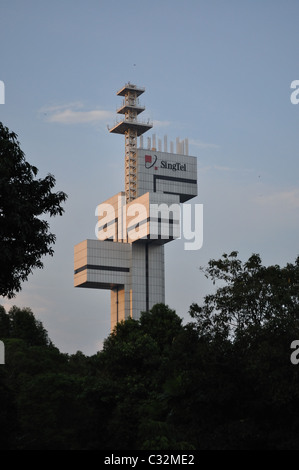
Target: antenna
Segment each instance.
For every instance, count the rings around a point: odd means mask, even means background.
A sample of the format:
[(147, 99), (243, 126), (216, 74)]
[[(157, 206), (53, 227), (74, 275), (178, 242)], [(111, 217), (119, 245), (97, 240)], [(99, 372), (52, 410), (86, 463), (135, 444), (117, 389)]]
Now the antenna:
[(176, 152), (177, 154), (181, 152), (179, 150), (180, 148), (180, 144), (179, 137), (176, 137)]
[(152, 150), (156, 150), (156, 134), (153, 134), (152, 137)]
[(188, 138), (185, 138), (185, 155), (187, 155), (188, 157), (189, 153), (189, 143)]
[(164, 152), (167, 152), (168, 151), (167, 146), (167, 135), (164, 135)]
[(123, 96), (124, 100), (116, 113), (124, 115), (124, 119), (116, 124), (113, 128), (109, 129), (111, 133), (125, 134), (125, 185), (126, 199), (127, 203), (133, 200), (137, 197), (137, 137), (140, 136), (151, 128), (152, 128), (152, 123), (138, 121), (138, 115), (144, 111), (145, 107), (140, 105), (138, 97), (146, 90), (129, 82), (117, 92), (117, 96)]

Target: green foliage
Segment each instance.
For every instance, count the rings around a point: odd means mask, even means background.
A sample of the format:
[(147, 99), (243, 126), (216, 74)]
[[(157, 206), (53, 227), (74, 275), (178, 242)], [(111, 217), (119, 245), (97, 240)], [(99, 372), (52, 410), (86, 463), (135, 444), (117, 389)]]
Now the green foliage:
[(14, 436), (16, 429), (18, 425), (18, 420), (17, 413), (13, 391), (10, 387), (8, 383), (6, 371), (4, 369), (2, 365), (0, 368), (0, 427), (1, 431), (0, 446), (0, 450), (6, 450), (13, 449), (15, 444)]
[(44, 179), (36, 179), (38, 169), (26, 162), (24, 154), (20, 147), (16, 134), (12, 132), (0, 122), (0, 263), (1, 267), (0, 274), (0, 295), (12, 298), (21, 288), (21, 283), (26, 280), (34, 268), (43, 268), (41, 258), (45, 255), (54, 253), (52, 246), (55, 242), (56, 236), (49, 231), (49, 222), (40, 218), (46, 215), (52, 216), (62, 215), (63, 211), (61, 204), (68, 197), (62, 192), (51, 192), (55, 185), (55, 177), (49, 173)]
[[(143, 312), (139, 320), (129, 320), (117, 324), (111, 335), (105, 340), (103, 350), (98, 356), (105, 375), (113, 379), (116, 396), (116, 401), (112, 409), (106, 435), (108, 441), (107, 445), (109, 449), (120, 448), (126, 449), (146, 448), (149, 442), (147, 433), (148, 425), (143, 419), (151, 421), (151, 417), (146, 412), (153, 409), (153, 403), (160, 399), (160, 395), (170, 361), (171, 348), (174, 340), (183, 330), (182, 321), (175, 312), (163, 304), (158, 304), (149, 312)], [(163, 421), (165, 417), (162, 412), (162, 417), (158, 416), (152, 423), (151, 428), (159, 422), (163, 429), (167, 429), (169, 425)], [(161, 442), (168, 442), (167, 446), (174, 445), (175, 439), (170, 441), (172, 432), (170, 429), (170, 435), (160, 435)]]
[(16, 338), (24, 340), (29, 346), (47, 346), (52, 345), (47, 332), (40, 321), (35, 318), (33, 312), (28, 308), (21, 309), (15, 306), (12, 307), (7, 314), (4, 307), (0, 306), (0, 338)]
[(146, 334), (150, 335), (155, 341), (161, 350), (170, 347), (176, 337), (182, 331), (182, 319), (178, 317), (176, 313), (167, 306), (163, 304), (155, 304), (150, 312), (141, 312), (140, 325), (142, 330)]
[(10, 321), (9, 317), (6, 312), (4, 307), (0, 305), (0, 338), (8, 338), (10, 335)]
[(80, 351), (70, 356), (59, 352), (52, 344), (42, 326), (28, 309), (13, 309), (8, 314), (0, 307), (0, 332), (5, 333), (6, 364), (0, 371), (0, 427), (6, 431), (0, 445), (2, 449), (33, 450), (166, 450), (299, 450), (299, 367), (290, 362), (292, 340), (299, 339), (298, 306), (298, 261), (283, 268), (277, 266), (263, 267), (259, 255), (252, 255), (245, 264), (238, 259), (237, 253), (233, 252), (217, 261), (211, 260), (204, 272), (216, 284), (215, 292), (206, 296), (202, 305), (193, 304), (190, 309), (193, 321), (185, 325), (173, 310), (163, 304), (155, 305), (150, 312), (143, 312), (138, 320), (129, 319), (118, 324), (105, 341), (103, 350), (88, 358)]
[(203, 307), (193, 304), (190, 309), (190, 315), (197, 320), (200, 335), (214, 336), (219, 335), (228, 338), (240, 334), (250, 326), (261, 326), (272, 321), (276, 324), (280, 319), (282, 323), (299, 318), (299, 256), (293, 265), (289, 263), (282, 269), (278, 265), (266, 267), (262, 266), (260, 256), (254, 253), (244, 264), (237, 258), (238, 252), (233, 252), (229, 255), (225, 254), (218, 260), (210, 260), (207, 268), (201, 268), (205, 275), (212, 280), (214, 284), (218, 282), (222, 283), (217, 289), (215, 293), (205, 297)]
[[(234, 252), (229, 255), (224, 254), (221, 260), (211, 260), (207, 268), (202, 270), (215, 284), (220, 283), (214, 294), (207, 295), (202, 306), (194, 304), (190, 307), (191, 316), (196, 320), (195, 326), (199, 337), (200, 351), (198, 358), (203, 372), (199, 371), (194, 381), (198, 386), (204, 406), (201, 410), (209, 423), (200, 439), (202, 448), (233, 449), (298, 449), (299, 426), (298, 415), (298, 386), (299, 372), (290, 361), (290, 343), (299, 336), (298, 314), (299, 310), (299, 259), (283, 268), (276, 266), (263, 267), (259, 255), (253, 255), (244, 263), (237, 259), (238, 252)], [(208, 385), (209, 390), (203, 394)], [(205, 357), (207, 363), (202, 363)]]
[(81, 426), (83, 427), (87, 416), (89, 416), (88, 410), (80, 396), (84, 385), (83, 380), (71, 374), (64, 372), (54, 371), (56, 372), (46, 372), (33, 376), (29, 381), (23, 381), (18, 398), (18, 409), (22, 410), (20, 423), (20, 427), (22, 431), (22, 437), (20, 441), (20, 448), (38, 450), (66, 450), (78, 445), (77, 438)]

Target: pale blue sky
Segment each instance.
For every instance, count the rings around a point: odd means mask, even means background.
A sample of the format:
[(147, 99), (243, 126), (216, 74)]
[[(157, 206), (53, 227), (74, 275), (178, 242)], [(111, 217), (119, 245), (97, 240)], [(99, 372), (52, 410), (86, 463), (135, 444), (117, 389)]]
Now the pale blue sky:
[(73, 288), (73, 246), (86, 238), (94, 238), (95, 207), (124, 188), (124, 137), (108, 133), (107, 124), (113, 124), (120, 101), (115, 92), (128, 81), (147, 88), (142, 98), (147, 114), (154, 122), (153, 132), (160, 138), (167, 134), (168, 140), (189, 137), (189, 153), (198, 157), (198, 181), (199, 195), (193, 203), (204, 203), (204, 246), (197, 252), (184, 252), (182, 239), (166, 245), (166, 301), (185, 321), (189, 321), (188, 308), (192, 302), (199, 302), (211, 287), (197, 269), (210, 259), (236, 249), (244, 260), (254, 252), (260, 253), (265, 264), (294, 262), (299, 252), (299, 212), (298, 151), (299, 105), (290, 104), (291, 82), (299, 78), (298, 60), (299, 50), (299, 2), (294, 0), (226, 0), (126, 0), (55, 0), (51, 2), (40, 0), (2, 0), (0, 6), (0, 37), (1, 51), (0, 78), (5, 84), (5, 104), (0, 106), (0, 120), (17, 134), (28, 161), (39, 168), (41, 178), (51, 171), (56, 177), (58, 189), (69, 194), (64, 216), (51, 220), (51, 228), (57, 236), (54, 258), (45, 258), (44, 270), (36, 270), (17, 297), (11, 301), (0, 299), (2, 305), (30, 306), (49, 332), (50, 337), (61, 351), (71, 353), (81, 350), (86, 354), (94, 354), (110, 332), (110, 292)]

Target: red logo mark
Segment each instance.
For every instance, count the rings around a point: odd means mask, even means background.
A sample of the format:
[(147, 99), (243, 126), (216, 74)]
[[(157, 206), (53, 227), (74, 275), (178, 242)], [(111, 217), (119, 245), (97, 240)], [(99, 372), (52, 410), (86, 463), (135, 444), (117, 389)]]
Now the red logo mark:
[[(152, 168), (156, 163), (157, 161), (157, 157), (155, 154), (153, 158), (151, 155), (145, 155), (145, 167), (148, 169)], [(155, 170), (159, 169), (157, 168), (159, 167), (155, 167)]]

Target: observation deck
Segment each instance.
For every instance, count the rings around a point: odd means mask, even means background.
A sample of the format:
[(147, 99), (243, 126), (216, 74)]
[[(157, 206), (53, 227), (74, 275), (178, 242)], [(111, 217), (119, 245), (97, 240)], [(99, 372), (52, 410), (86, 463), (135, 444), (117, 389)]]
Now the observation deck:
[(124, 96), (128, 94), (128, 93), (132, 93), (132, 92), (136, 94), (136, 97), (140, 96), (141, 94), (145, 92), (145, 88), (143, 87), (139, 87), (129, 82), (123, 86), (117, 93), (118, 96)]
[(121, 121), (116, 123), (112, 128), (108, 128), (110, 133), (123, 134), (129, 130), (133, 130), (137, 131), (137, 136), (141, 135), (153, 127), (153, 124), (148, 121), (146, 122), (139, 121), (131, 119), (125, 119)]

